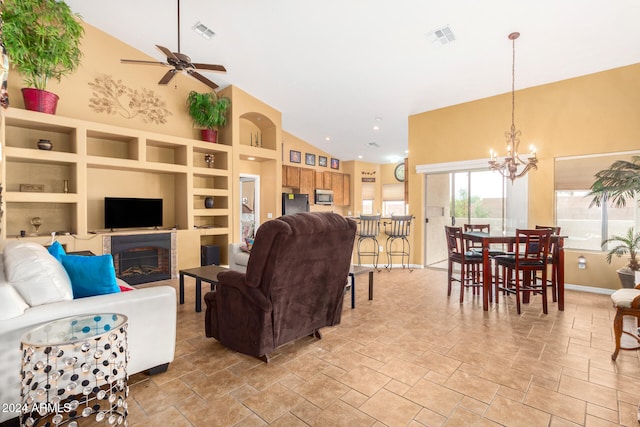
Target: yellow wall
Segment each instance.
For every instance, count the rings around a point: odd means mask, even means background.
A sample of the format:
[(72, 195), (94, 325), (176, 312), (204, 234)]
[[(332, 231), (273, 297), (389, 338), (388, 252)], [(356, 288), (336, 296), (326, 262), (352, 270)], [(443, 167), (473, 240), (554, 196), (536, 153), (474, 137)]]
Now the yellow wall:
[[(640, 104), (640, 64), (629, 66), (523, 90), (516, 92), (515, 124), (522, 132), (521, 143), (525, 150), (531, 144), (536, 145), (539, 161), (537, 170), (529, 173), (529, 226), (554, 223), (554, 161), (556, 157), (632, 150), (640, 147), (640, 121), (637, 117)], [(504, 132), (510, 127), (511, 113), (511, 93), (414, 115), (409, 117), (409, 149), (411, 166), (407, 172), (409, 183), (409, 203), (416, 218), (424, 218), (424, 177), (415, 173), (415, 165), (488, 158), (490, 147), (502, 154), (505, 145)], [(620, 287), (614, 270), (625, 262), (617, 259), (612, 266), (607, 265), (601, 253), (584, 253), (588, 260), (588, 270), (577, 270), (577, 257), (584, 252), (566, 251), (566, 283), (615, 289)], [(424, 258), (422, 221), (416, 221), (413, 250), (413, 261), (420, 264)]]

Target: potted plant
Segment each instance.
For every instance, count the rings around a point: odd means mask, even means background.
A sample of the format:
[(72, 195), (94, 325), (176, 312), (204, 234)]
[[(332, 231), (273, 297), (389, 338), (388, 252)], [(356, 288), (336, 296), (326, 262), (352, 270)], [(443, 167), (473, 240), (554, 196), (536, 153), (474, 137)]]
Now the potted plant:
[(625, 255), (629, 255), (629, 263), (624, 267), (617, 270), (617, 272), (623, 288), (635, 288), (635, 273), (640, 270), (640, 265), (637, 258), (638, 252), (640, 248), (640, 232), (634, 233), (634, 228), (632, 227), (627, 230), (627, 235), (614, 235), (602, 243), (603, 249), (606, 249), (609, 243), (616, 243), (618, 244), (610, 248), (606, 260), (610, 264), (613, 256), (621, 257)]
[(203, 93), (199, 93), (195, 91), (191, 91), (187, 98), (188, 112), (192, 119), (195, 126), (201, 127), (202, 140), (217, 143), (217, 130), (226, 125), (226, 114), (231, 102), (227, 97), (219, 97), (215, 92)]
[(57, 104), (58, 96), (45, 90), (48, 80), (53, 78), (59, 81), (64, 76), (74, 71), (78, 67), (81, 58), (80, 41), (84, 31), (79, 19), (79, 15), (74, 13), (64, 1), (50, 0), (6, 0), (2, 9), (3, 31), (3, 40), (11, 63), (22, 75), (28, 87), (22, 89), (26, 109), (54, 114)]
[[(616, 161), (608, 168), (596, 173), (596, 179), (592, 185), (589, 195), (593, 197), (590, 206), (599, 206), (603, 203), (608, 202), (617, 207), (625, 207), (627, 199), (633, 199), (640, 190), (640, 156), (633, 156), (631, 161), (621, 160)], [(637, 257), (640, 246), (640, 232), (634, 233), (634, 229), (630, 228), (625, 236), (615, 235), (601, 243), (605, 250), (609, 243), (619, 243), (610, 249), (606, 259), (610, 263), (613, 255), (620, 257), (629, 253), (629, 264), (625, 267), (617, 270), (621, 282), (623, 287), (634, 287), (635, 277), (635, 272), (640, 270)]]

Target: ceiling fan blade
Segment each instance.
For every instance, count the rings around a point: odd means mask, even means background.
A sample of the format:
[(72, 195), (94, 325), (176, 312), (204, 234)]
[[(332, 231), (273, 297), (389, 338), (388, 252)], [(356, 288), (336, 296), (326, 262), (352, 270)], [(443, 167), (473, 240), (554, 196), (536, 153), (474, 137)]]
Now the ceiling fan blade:
[(198, 63), (192, 63), (192, 64), (196, 69), (216, 71), (225, 72), (227, 71), (225, 67), (221, 65), (206, 64)]
[(187, 73), (198, 80), (210, 87), (210, 88), (215, 89), (219, 87), (219, 86), (210, 80), (200, 74), (196, 72), (191, 70), (187, 70)]
[(158, 83), (160, 85), (164, 85), (168, 84), (171, 79), (173, 78), (177, 71), (174, 69), (168, 71), (165, 74)]
[(157, 61), (135, 60), (125, 59), (120, 59), (121, 63), (133, 63), (137, 64), (156, 65), (170, 65), (168, 64), (163, 62)]
[(171, 52), (168, 48), (158, 45), (155, 46), (160, 50), (160, 51), (164, 53), (167, 58), (171, 58), (177, 60), (175, 61), (179, 61), (179, 58), (176, 57), (173, 52)]

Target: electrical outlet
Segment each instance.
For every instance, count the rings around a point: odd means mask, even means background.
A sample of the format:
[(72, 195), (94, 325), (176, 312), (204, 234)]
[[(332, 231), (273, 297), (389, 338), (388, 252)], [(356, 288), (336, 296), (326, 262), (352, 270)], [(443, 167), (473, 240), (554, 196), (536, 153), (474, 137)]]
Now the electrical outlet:
[(380, 253), (384, 252), (384, 246), (380, 245), (379, 248), (379, 252), (382, 252)]
[(272, 219), (273, 217), (273, 215), (270, 211), (268, 214), (267, 212), (267, 217), (268, 219)]

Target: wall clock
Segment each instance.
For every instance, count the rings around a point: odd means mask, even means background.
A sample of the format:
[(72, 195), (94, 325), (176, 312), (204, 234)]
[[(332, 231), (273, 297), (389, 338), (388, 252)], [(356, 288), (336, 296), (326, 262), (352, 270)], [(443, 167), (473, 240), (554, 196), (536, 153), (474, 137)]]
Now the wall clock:
[(404, 163), (400, 163), (395, 167), (394, 174), (395, 178), (400, 182), (404, 182), (405, 178), (405, 165)]

